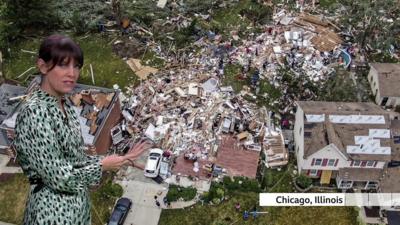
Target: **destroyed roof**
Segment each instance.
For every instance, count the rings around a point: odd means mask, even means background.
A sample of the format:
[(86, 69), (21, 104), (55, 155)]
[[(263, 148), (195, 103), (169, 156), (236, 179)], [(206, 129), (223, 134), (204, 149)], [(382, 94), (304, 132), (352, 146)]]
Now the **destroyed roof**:
[[(297, 105), (303, 109), (305, 114), (304, 129), (304, 159), (330, 144), (334, 144), (344, 155), (354, 160), (371, 160), (390, 161), (392, 157), (390, 154), (377, 154), (373, 153), (353, 154), (348, 153), (348, 146), (361, 146), (356, 141), (356, 137), (367, 137), (376, 130), (390, 130), (390, 125), (388, 113), (372, 103), (355, 103), (333, 102), (297, 102)], [(391, 147), (392, 139), (389, 134), (388, 138), (374, 137), (374, 140), (378, 140), (381, 147)], [(369, 115), (364, 120), (371, 119), (368, 117), (378, 116), (382, 120), (378, 123), (368, 122), (362, 121), (364, 115)], [(341, 119), (335, 122), (334, 117), (340, 117), (340, 115), (345, 115), (348, 117), (355, 117), (353, 121), (347, 122)], [(311, 120), (310, 116), (322, 116), (319, 120)]]
[(10, 98), (20, 96), (25, 94), (26, 88), (24, 87), (19, 86), (11, 85), (5, 83), (0, 86), (0, 124), (2, 123), (13, 110), (15, 108), (19, 101), (9, 101)]
[(355, 168), (347, 167), (345, 168), (339, 168), (339, 175), (338, 173), (339, 178), (344, 180), (361, 181), (379, 181), (379, 180), (382, 176), (382, 169), (368, 168)]
[(93, 144), (96, 140), (100, 132), (104, 126), (109, 115), (110, 115), (112, 107), (116, 102), (118, 100), (119, 90), (110, 89), (106, 88), (87, 85), (77, 84), (72, 93), (68, 96), (74, 106), (76, 111), (79, 116), (81, 127), (83, 137), (86, 144)]
[[(93, 144), (104, 125), (108, 116), (110, 113), (111, 105), (115, 104), (120, 91), (101, 87), (79, 84), (76, 85), (72, 92), (68, 97), (71, 101), (72, 105), (77, 106), (76, 111), (78, 113), (83, 136), (86, 144)], [(41, 82), (41, 76), (36, 76), (31, 82), (27, 88), (22, 88), (28, 93), (38, 89)], [(10, 119), (12, 115), (16, 115), (21, 105), (22, 104), (15, 104), (11, 109), (11, 113), (6, 117)], [(80, 94), (80, 98), (76, 96)]]
[[(0, 124), (11, 114), (20, 101), (9, 101), (10, 98), (20, 96), (25, 94), (26, 88), (24, 87), (19, 86), (11, 85), (5, 83), (0, 86)], [(8, 139), (6, 130), (4, 129), (0, 129), (0, 148), (9, 146), (10, 143)]]
[(378, 77), (378, 83), (380, 95), (382, 97), (400, 97), (400, 91), (397, 89), (400, 85), (400, 64), (394, 63), (372, 63), (371, 62), (370, 67), (375, 69), (377, 71)]

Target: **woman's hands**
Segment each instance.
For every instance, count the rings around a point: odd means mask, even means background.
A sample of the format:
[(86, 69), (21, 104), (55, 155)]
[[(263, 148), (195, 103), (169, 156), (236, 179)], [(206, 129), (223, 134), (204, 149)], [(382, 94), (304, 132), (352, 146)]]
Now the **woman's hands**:
[(133, 167), (133, 161), (138, 158), (141, 154), (152, 146), (152, 144), (147, 141), (143, 141), (138, 143), (137, 143), (129, 150), (127, 154), (123, 156), (115, 155), (106, 156), (101, 162), (103, 170), (106, 171), (113, 170), (117, 170), (124, 165), (132, 165)]
[(124, 155), (125, 159), (129, 160), (133, 160), (132, 161), (138, 158), (142, 153), (150, 148), (153, 144), (148, 141), (144, 140), (144, 141), (139, 142), (134, 145), (127, 153), (127, 154)]

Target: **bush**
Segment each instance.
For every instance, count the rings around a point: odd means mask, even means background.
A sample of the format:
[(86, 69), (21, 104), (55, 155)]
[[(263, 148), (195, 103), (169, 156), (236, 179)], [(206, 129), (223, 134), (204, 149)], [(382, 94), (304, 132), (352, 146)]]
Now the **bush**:
[(302, 188), (308, 188), (312, 183), (312, 182), (311, 178), (308, 177), (302, 174), (300, 175), (296, 178), (296, 183)]
[(212, 199), (220, 199), (224, 197), (225, 193), (223, 184), (215, 182), (214, 181), (211, 185), (209, 192), (204, 193), (202, 197), (205, 202), (210, 202), (215, 200)]
[(234, 177), (233, 179), (227, 176), (223, 178), (223, 184), (225, 188), (229, 191), (246, 191), (255, 192), (257, 193), (261, 191), (258, 181), (254, 179), (250, 179), (246, 177)]
[(173, 202), (176, 201), (181, 198), (185, 201), (187, 201), (191, 200), (195, 197), (197, 192), (196, 188), (190, 187), (184, 188), (186, 187), (182, 187), (175, 185), (170, 185), (169, 188), (169, 190), (166, 197), (169, 202)]

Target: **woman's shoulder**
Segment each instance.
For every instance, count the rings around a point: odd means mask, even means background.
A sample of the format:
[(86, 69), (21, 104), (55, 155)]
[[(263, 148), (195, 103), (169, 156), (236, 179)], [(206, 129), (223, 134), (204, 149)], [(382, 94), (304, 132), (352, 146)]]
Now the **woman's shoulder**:
[(34, 98), (28, 98), (22, 105), (18, 111), (17, 122), (20, 121), (24, 120), (28, 118), (44, 118), (48, 117), (49, 109), (49, 105), (45, 104), (39, 100)]

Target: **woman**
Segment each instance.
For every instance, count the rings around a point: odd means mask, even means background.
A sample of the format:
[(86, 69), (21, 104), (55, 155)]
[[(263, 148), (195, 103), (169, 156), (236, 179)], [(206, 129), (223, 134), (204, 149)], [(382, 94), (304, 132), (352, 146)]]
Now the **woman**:
[(95, 156), (89, 156), (84, 153), (84, 144), (77, 115), (69, 102), (65, 100), (65, 95), (73, 90), (79, 76), (80, 69), (83, 64), (83, 54), (79, 46), (70, 39), (61, 35), (50, 35), (41, 44), (37, 61), (38, 68), (42, 75), (40, 89), (32, 93), (22, 107), (17, 118), (14, 145), (18, 155), (18, 159), (24, 172), (28, 176), (31, 186), (24, 218), (24, 224), (32, 225), (36, 224), (67, 225), (90, 224), (90, 204), (88, 186), (99, 183), (103, 171), (115, 170), (124, 165), (128, 164), (150, 146), (144, 142), (136, 144), (132, 151), (124, 156), (113, 155), (102, 158)]

